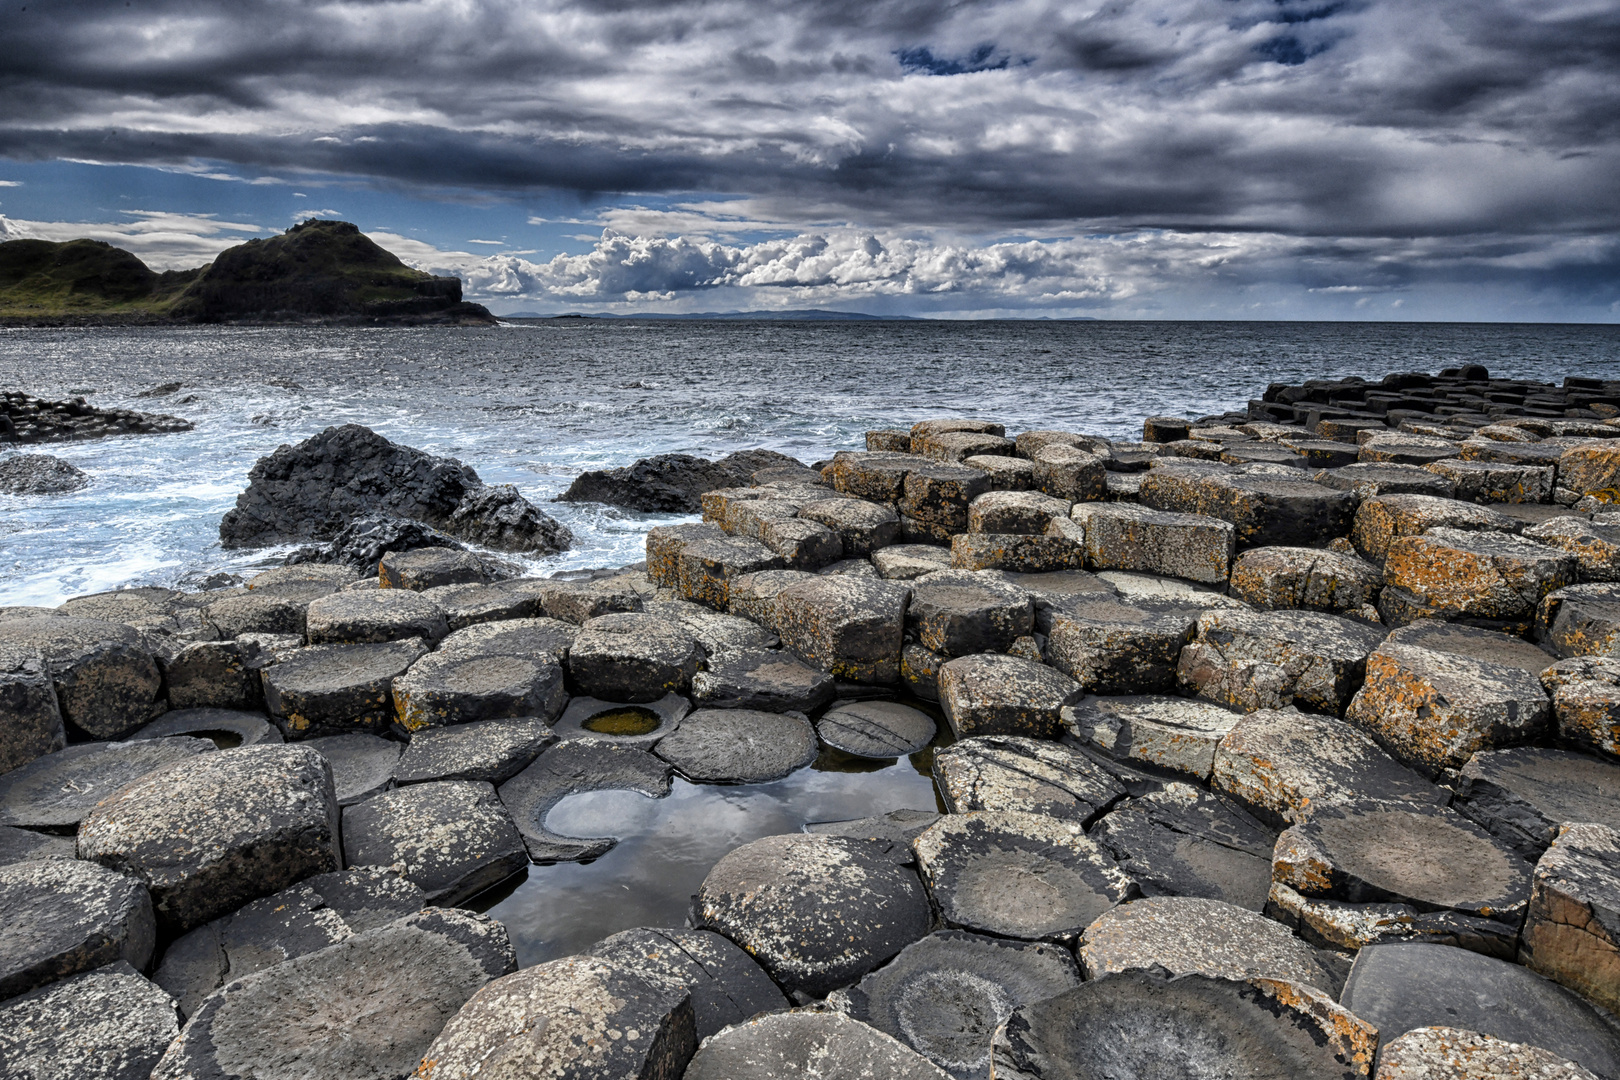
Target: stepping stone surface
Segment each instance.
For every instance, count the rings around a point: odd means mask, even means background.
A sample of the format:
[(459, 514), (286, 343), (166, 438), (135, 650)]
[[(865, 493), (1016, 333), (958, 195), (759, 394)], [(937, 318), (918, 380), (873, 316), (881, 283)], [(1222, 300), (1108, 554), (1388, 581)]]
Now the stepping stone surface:
[(1236, 537), (1234, 526), (1229, 522), (1201, 514), (1172, 513), (1124, 503), (1080, 504), (1073, 509), (1072, 519), (1084, 527), (1087, 564), (1091, 569), (1146, 572), (1207, 583), (1224, 583), (1229, 576)]
[(352, 806), (389, 788), (404, 746), (400, 743), (363, 733), (353, 733), (309, 740), (303, 744), (320, 752), (332, 768), (335, 796), (340, 807)]
[(75, 859), (75, 839), (70, 836), (60, 836), (7, 826), (0, 826), (0, 866), (18, 862), (49, 858)]
[(416, 593), (403, 589), (389, 588), (370, 591), (344, 591), (317, 598), (310, 603), (307, 618), (307, 635), (311, 645), (381, 643), (419, 637), (432, 645), (447, 636), (448, 627), (443, 611), (435, 604)]
[(1012, 810), (1045, 815), (1085, 824), (1125, 796), (1125, 789), (1086, 756), (1070, 747), (1035, 739), (1011, 736), (982, 736), (962, 740), (936, 753), (934, 771), (938, 791), (950, 813)]
[(1108, 697), (1090, 696), (1064, 710), (1063, 719), (1072, 736), (1118, 760), (1145, 764), (1188, 774), (1207, 781), (1212, 771), (1216, 749), (1224, 735), (1241, 719), (1241, 712), (1214, 703), (1173, 697), (1148, 695)]
[(1456, 808), (1529, 860), (1538, 860), (1565, 823), (1591, 822), (1620, 829), (1620, 766), (1586, 754), (1532, 747), (1476, 753), (1461, 771)]
[(1135, 694), (1174, 690), (1177, 659), (1194, 634), (1198, 613), (1191, 605), (1150, 599), (1131, 602), (1113, 596), (1083, 597), (1054, 600), (1037, 612), (1037, 628), (1048, 634), (1046, 654), (1051, 666), (1075, 679), (1087, 691), (1103, 694)]
[(700, 709), (687, 716), (675, 731), (658, 743), (654, 751), (690, 781), (717, 783), (762, 783), (782, 778), (814, 761), (818, 751), (814, 726), (800, 713), (771, 713), (740, 709)]
[(749, 648), (711, 656), (704, 670), (692, 676), (693, 697), (700, 706), (719, 708), (738, 708), (782, 712), (810, 712), (825, 706), (833, 699), (836, 688), (834, 679), (824, 671), (807, 665), (785, 650)]
[(857, 985), (834, 993), (828, 1000), (835, 1008), (899, 1040), (960, 1080), (979, 1080), (988, 1076), (991, 1038), (996, 1028), (1019, 1006), (1060, 993), (1080, 983), (1080, 971), (1068, 951), (1050, 944), (1013, 941), (946, 929), (908, 945), (893, 961), (862, 979)]
[(923, 646), (939, 654), (957, 657), (981, 653), (1005, 652), (1017, 638), (1029, 634), (1033, 627), (1033, 604), (1027, 593), (993, 578), (962, 570), (947, 570), (914, 580), (906, 619)]
[(343, 811), (343, 843), (346, 866), (395, 866), (403, 877), (422, 889), (429, 903), (454, 907), (527, 866), (528, 859), (521, 836), (491, 784), (473, 781), (442, 781), (408, 786), (376, 796)]
[(1197, 639), (1181, 652), (1176, 674), (1184, 692), (1248, 711), (1294, 706), (1329, 715), (1340, 715), (1362, 683), (1367, 656), (1384, 639), (1381, 629), (1335, 615), (1300, 611), (1207, 611), (1198, 618)]
[(0, 909), (6, 913), (0, 928), (0, 999), (14, 996), (58, 979), (122, 960), (144, 970), (155, 946), (155, 924), (150, 897), (139, 882), (96, 865), (70, 859), (41, 859), (0, 866)]
[(437, 652), (421, 657), (405, 673), (392, 681), (392, 694), (400, 725), (412, 733), (429, 727), (514, 716), (535, 716), (553, 719), (561, 712), (568, 698), (561, 666), (545, 656), (531, 657), (483, 653), (469, 656), (459, 652)]
[(1293, 547), (1260, 547), (1243, 552), (1232, 565), (1229, 594), (1261, 610), (1300, 609), (1349, 615), (1375, 602), (1384, 582), (1381, 567), (1349, 554), (1327, 550)]
[(312, 734), (383, 730), (396, 720), (392, 683), (428, 651), (420, 640), (411, 640), (378, 644), (320, 646), (294, 650), (264, 672), (266, 708), (289, 738), (301, 738)]
[[(817, 1080), (859, 1080), (880, 1076), (888, 1080), (945, 1080), (949, 1075), (893, 1037), (839, 1012), (815, 1013), (781, 1013), (755, 1018), (735, 1026), (706, 1041), (685, 1071), (683, 1080), (767, 1080), (799, 1074)], [(808, 1064), (815, 1072), (803, 1071)]]
[(774, 627), (780, 634), (784, 646), (811, 665), (849, 682), (890, 683), (897, 681), (910, 588), (896, 583), (845, 575), (814, 577), (782, 588), (774, 597)]
[(610, 701), (651, 702), (668, 694), (686, 692), (704, 654), (693, 636), (679, 625), (649, 614), (623, 613), (600, 616), (585, 623), (569, 650), (568, 672), (577, 692)]
[(404, 785), (442, 780), (483, 781), (498, 785), (514, 776), (534, 760), (555, 738), (547, 722), (535, 716), (474, 722), (445, 728), (431, 728), (415, 734), (400, 756), (393, 775), (396, 784)]
[(1276, 834), (1220, 796), (1184, 784), (1175, 783), (1119, 805), (1094, 827), (1090, 835), (1116, 858), (1122, 871), (1137, 881), (1148, 895), (1184, 896), (1218, 900), (1258, 913), (1266, 905), (1271, 879), (1271, 860)]
[(188, 708), (170, 711), (130, 736), (130, 740), (143, 740), (176, 736), (190, 736), (225, 743), (225, 748), (283, 742), (281, 733), (259, 713), (220, 708)]
[(869, 701), (844, 704), (829, 710), (816, 722), (816, 730), (822, 741), (836, 750), (858, 757), (876, 760), (900, 757), (920, 751), (932, 741), (936, 733), (936, 725), (933, 719), (919, 710), (892, 702)]
[(0, 775), (0, 824), (59, 832), (72, 832), (100, 801), (149, 772), (215, 749), (212, 743), (203, 739), (175, 737), (117, 743), (82, 743), (36, 759), (22, 767)]
[(169, 1044), (180, 1032), (170, 995), (139, 975), (129, 964), (120, 962), (55, 982), (0, 1004), (0, 1073), (10, 1077), (73, 1080), (146, 1080)]
[(1019, 735), (1053, 739), (1061, 732), (1061, 709), (1079, 696), (1079, 686), (1073, 680), (1047, 666), (1014, 656), (986, 654), (952, 660), (940, 668), (938, 679), (940, 701), (950, 726), (958, 739), (978, 735)]
[(611, 962), (615, 967), (636, 972), (649, 981), (666, 981), (682, 986), (691, 993), (696, 1038), (700, 1041), (727, 1027), (760, 1013), (784, 1011), (790, 1006), (780, 990), (746, 952), (719, 934), (705, 930), (637, 928), (614, 934), (591, 947), (589, 954)]
[(43, 618), (0, 619), (0, 647), (38, 654), (43, 660), (54, 687), (63, 718), (94, 738), (117, 740), (152, 720), (161, 694), (161, 676), (155, 659), (143, 644), (141, 634), (126, 625), (92, 619), (58, 616)]
[(928, 931), (932, 915), (921, 883), (913, 871), (894, 864), (887, 853), (889, 844), (830, 836), (801, 834), (766, 837), (734, 849), (713, 866), (697, 894), (695, 910), (702, 928), (718, 931), (746, 950), (782, 988), (818, 997), (855, 981)]
[(386, 1080), (411, 1074), (446, 1023), (482, 986), (517, 969), (504, 927), (487, 917), (445, 909), (430, 909), (352, 936), (336, 944), (261, 970), (231, 983), (206, 998), (152, 1073), (153, 1080), (230, 1076), (274, 1061), (281, 1075)]

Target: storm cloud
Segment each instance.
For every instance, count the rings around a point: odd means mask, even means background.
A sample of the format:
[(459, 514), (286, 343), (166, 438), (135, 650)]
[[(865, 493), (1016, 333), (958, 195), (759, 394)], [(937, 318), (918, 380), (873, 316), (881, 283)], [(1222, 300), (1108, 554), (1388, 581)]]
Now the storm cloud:
[(1012, 0), (946, 4), (901, 0), (667, 0), (325, 2), (160, 0), (133, 6), (84, 0), (12, 9), (0, 50), (0, 156), (202, 168), (220, 162), (250, 177), (334, 176), (433, 196), (511, 199), (564, 190), (621, 219), (648, 197), (708, 200), (658, 221), (600, 220), (590, 248), (534, 261), (419, 251), (414, 262), (458, 265), (476, 294), (622, 303), (728, 290), (793, 297), (794, 304), (900, 295), (989, 307), (1116, 302), (1192, 282), (1203, 288), (1289, 280), (1306, 289), (1380, 290), (1427, 282), (1560, 292), (1598, 311), (1620, 299), (1614, 240), (1620, 221), (1620, 7), (1583, 0), (1432, 0), (1119, 0), (1097, 4)]

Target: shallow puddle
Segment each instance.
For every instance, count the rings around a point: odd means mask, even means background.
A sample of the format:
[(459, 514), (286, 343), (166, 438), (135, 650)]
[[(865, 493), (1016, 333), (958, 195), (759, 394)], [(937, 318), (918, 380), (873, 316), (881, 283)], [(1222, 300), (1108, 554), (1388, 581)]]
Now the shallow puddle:
[(584, 951), (603, 937), (636, 926), (675, 927), (685, 926), (692, 900), (711, 866), (732, 849), (759, 837), (798, 831), (807, 823), (868, 817), (899, 809), (939, 810), (931, 777), (932, 748), (893, 762), (859, 762), (828, 751), (816, 763), (778, 782), (756, 785), (697, 785), (675, 777), (670, 795), (657, 800), (624, 790), (583, 793), (565, 798), (546, 816), (547, 827), (562, 834), (582, 837), (617, 836), (619, 844), (589, 864), (530, 865), (526, 878), (506, 895), (484, 897), (488, 913), (505, 924), (523, 967)]

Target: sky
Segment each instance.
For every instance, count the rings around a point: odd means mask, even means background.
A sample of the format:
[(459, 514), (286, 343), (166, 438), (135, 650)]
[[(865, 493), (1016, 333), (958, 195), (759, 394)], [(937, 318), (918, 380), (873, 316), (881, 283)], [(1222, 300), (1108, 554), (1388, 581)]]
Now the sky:
[(224, 248), (315, 216), (347, 219), (414, 266), (463, 278), (467, 296), (498, 312), (677, 312), (819, 308), (934, 317), (1620, 321), (1620, 4), (1612, 0), (792, 0), (141, 0), (0, 0), (0, 239), (96, 237), (132, 250), (158, 270), (202, 265)]

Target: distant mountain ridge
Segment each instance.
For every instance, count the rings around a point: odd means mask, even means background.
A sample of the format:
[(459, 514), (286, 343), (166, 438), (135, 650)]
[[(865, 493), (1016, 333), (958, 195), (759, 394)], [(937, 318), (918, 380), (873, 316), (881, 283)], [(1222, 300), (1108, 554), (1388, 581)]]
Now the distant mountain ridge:
[(356, 325), (493, 325), (497, 320), (481, 305), (463, 302), (459, 278), (438, 277), (410, 268), (347, 222), (310, 219), (275, 237), (251, 240), (221, 252), (210, 265), (187, 271), (154, 272), (130, 252), (96, 240), (50, 241), (23, 239), (0, 243), (0, 322), (30, 324), (70, 323), (107, 324), (197, 322), (297, 323)]
[(916, 317), (900, 315), (877, 315), (865, 313), (822, 309), (791, 309), (688, 313), (566, 313), (549, 315), (537, 312), (515, 312), (499, 317), (506, 319), (562, 319), (577, 318), (600, 319), (721, 320), (794, 320), (817, 321), (918, 321)]

